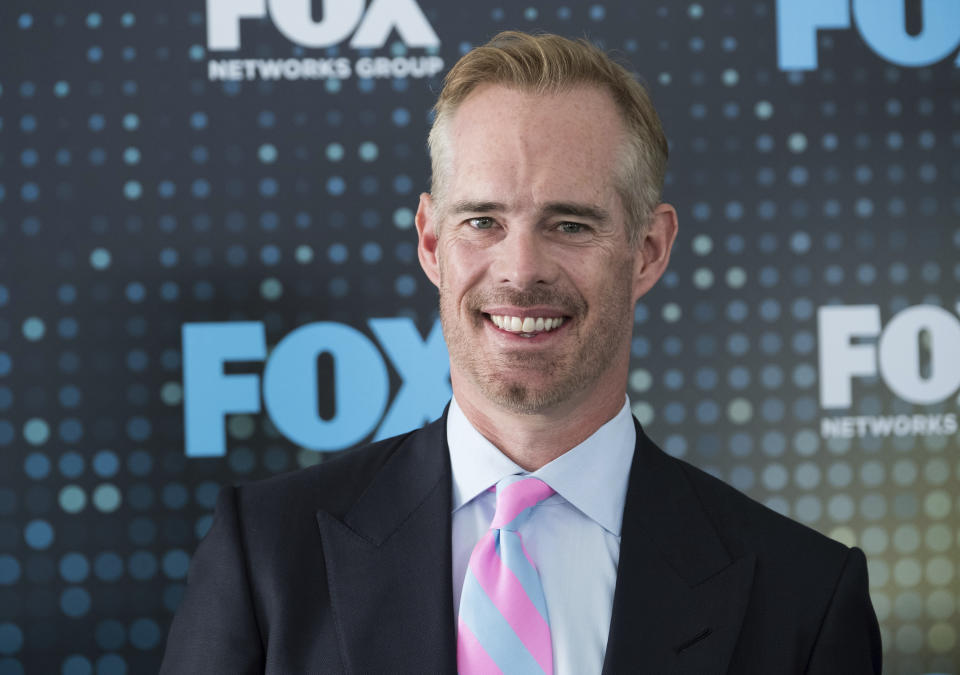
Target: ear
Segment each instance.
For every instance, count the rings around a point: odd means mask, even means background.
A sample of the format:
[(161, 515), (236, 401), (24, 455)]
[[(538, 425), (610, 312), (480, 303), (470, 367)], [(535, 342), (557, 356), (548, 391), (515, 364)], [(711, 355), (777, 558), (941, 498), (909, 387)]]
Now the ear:
[(438, 245), (438, 234), (437, 223), (434, 217), (434, 207), (431, 197), (428, 193), (421, 193), (415, 219), (415, 223), (418, 235), (418, 256), (423, 271), (433, 284), (439, 288), (440, 282), (440, 271), (437, 253)]
[(633, 287), (633, 297), (634, 303), (652, 288), (665, 271), (668, 265), (671, 251), (678, 231), (678, 220), (676, 210), (670, 204), (662, 203), (655, 208), (648, 231), (636, 248), (635, 257)]

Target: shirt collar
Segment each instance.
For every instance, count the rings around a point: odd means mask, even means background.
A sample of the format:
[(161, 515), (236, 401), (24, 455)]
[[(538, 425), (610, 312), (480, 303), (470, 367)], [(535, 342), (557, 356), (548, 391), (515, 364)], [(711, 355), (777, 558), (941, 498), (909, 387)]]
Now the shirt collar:
[[(564, 499), (612, 534), (619, 536), (630, 470), (636, 443), (636, 433), (628, 400), (625, 396), (624, 404), (618, 413), (583, 442), (531, 474), (543, 480)], [(447, 417), (447, 435), (453, 479), (453, 511), (459, 509), (507, 475), (528, 473), (503, 454), (471, 424), (453, 397)]]

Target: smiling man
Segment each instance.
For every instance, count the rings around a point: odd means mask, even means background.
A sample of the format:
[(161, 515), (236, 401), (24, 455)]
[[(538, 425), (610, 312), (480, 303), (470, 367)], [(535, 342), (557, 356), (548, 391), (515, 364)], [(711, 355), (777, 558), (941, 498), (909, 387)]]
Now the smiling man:
[[(667, 205), (644, 207), (643, 222), (632, 222), (617, 187), (621, 167), (633, 160), (624, 123), (609, 91), (583, 81), (531, 91), (499, 83), (478, 84), (466, 96), (455, 67), (438, 106), (438, 120), (430, 139), (435, 159), (433, 196), (423, 194), (417, 217), (421, 262), (427, 275), (440, 288), (440, 312), (451, 361), (451, 379), (457, 402), (473, 425), (502, 452), (525, 468), (535, 470), (580, 443), (623, 408), (635, 301), (653, 285), (665, 269), (677, 228), (676, 211)], [(452, 115), (446, 108), (457, 94), (464, 98)], [(651, 127), (660, 129), (654, 115)]]
[(876, 619), (869, 600), (864, 555), (783, 518), (706, 474), (661, 452), (632, 418), (626, 392), (634, 305), (666, 270), (677, 229), (676, 210), (660, 201), (668, 147), (649, 96), (627, 71), (587, 42), (506, 32), (463, 57), (447, 76), (429, 139), (433, 171), (431, 194), (422, 194), (416, 219), (421, 265), (439, 291), (441, 321), (449, 352), (454, 397), (442, 419), (417, 431), (369, 446), (307, 470), (221, 493), (214, 525), (193, 558), (189, 587), (170, 633), (163, 673), (455, 672), (468, 673), (880, 673), (880, 645)]

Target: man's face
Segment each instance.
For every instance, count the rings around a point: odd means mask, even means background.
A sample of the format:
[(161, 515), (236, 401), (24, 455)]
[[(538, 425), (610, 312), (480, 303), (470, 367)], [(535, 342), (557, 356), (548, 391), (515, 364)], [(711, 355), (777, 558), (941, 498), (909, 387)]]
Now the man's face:
[[(639, 294), (634, 272), (641, 261), (640, 248), (629, 244), (623, 208), (614, 186), (624, 136), (623, 125), (611, 96), (598, 88), (580, 86), (556, 95), (529, 94), (497, 85), (486, 85), (471, 93), (456, 112), (449, 126), (450, 174), (442, 204), (433, 204), (424, 196), (418, 218), (425, 271), (439, 287), (441, 320), (451, 360), (451, 376), (458, 399), (466, 389), (501, 407), (518, 412), (536, 413), (581, 403), (601, 391), (625, 389), (634, 304)], [(431, 258), (430, 232), (440, 232)]]

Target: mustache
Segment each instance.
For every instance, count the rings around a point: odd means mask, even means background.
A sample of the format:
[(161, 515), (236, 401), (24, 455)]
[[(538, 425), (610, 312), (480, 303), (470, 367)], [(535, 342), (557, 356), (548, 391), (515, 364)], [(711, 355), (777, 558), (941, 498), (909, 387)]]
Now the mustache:
[(479, 312), (484, 306), (497, 305), (509, 305), (521, 308), (547, 305), (562, 309), (567, 314), (572, 315), (583, 314), (586, 310), (586, 302), (577, 294), (569, 293), (553, 287), (535, 287), (525, 290), (519, 290), (503, 288), (494, 290), (476, 290), (469, 293), (465, 299), (466, 307)]

